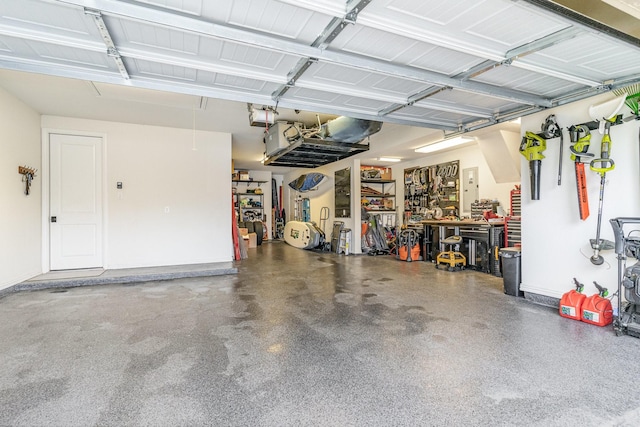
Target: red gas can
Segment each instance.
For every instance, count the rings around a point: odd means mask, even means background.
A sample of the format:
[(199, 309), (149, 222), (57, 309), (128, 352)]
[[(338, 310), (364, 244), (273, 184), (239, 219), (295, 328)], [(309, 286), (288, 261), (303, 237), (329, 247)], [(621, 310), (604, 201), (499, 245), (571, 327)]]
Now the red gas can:
[(599, 326), (606, 326), (613, 322), (613, 311), (610, 299), (605, 298), (608, 294), (607, 289), (600, 286), (595, 282), (594, 283), (599, 291), (599, 293), (586, 298), (582, 305), (581, 321)]
[(587, 297), (583, 294), (582, 294), (575, 290), (570, 290), (572, 291), (567, 292), (562, 296), (559, 307), (559, 314), (564, 317), (576, 320), (581, 320), (581, 316), (583, 303)]
[(559, 314), (564, 317), (576, 320), (581, 320), (582, 309), (583, 303), (586, 297), (582, 292), (584, 285), (578, 282), (577, 278), (573, 278), (576, 289), (566, 292), (562, 297), (559, 306)]

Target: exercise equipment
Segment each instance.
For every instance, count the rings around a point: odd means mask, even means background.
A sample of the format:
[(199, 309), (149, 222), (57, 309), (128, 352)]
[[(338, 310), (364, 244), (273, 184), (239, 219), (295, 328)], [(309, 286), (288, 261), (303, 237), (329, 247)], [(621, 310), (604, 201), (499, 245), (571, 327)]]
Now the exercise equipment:
[[(610, 220), (615, 238), (615, 251), (618, 260), (617, 289), (617, 313), (614, 312), (613, 328), (617, 336), (625, 334), (640, 338), (640, 229), (632, 230), (625, 235), (624, 226), (630, 224), (640, 226), (640, 218), (634, 217), (619, 217)], [(627, 258), (635, 258), (636, 262), (632, 265), (627, 265)]]
[(463, 240), (462, 236), (454, 235), (441, 240), (440, 243), (449, 247), (447, 251), (440, 252), (436, 258), (436, 268), (440, 268), (440, 265), (446, 266), (449, 271), (462, 270), (466, 265), (466, 257), (458, 251)]

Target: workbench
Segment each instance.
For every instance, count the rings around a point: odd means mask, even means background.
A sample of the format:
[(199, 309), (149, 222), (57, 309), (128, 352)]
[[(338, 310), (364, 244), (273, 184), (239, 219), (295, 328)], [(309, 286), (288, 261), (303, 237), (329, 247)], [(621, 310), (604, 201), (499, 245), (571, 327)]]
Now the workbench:
[(467, 257), (467, 268), (473, 269), (501, 277), (499, 254), (499, 249), (504, 246), (504, 221), (470, 220), (425, 220), (413, 225), (422, 229), (423, 239), (423, 261), (435, 262), (438, 253), (447, 249), (440, 241), (449, 236), (458, 235), (464, 239), (459, 251)]

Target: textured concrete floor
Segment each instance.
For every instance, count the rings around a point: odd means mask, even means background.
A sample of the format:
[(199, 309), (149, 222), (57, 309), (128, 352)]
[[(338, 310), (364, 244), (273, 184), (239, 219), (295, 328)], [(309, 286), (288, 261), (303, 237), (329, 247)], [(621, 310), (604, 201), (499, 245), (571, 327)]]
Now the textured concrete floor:
[(299, 426), (304, 425), (355, 426), (449, 426), (474, 425), (597, 426), (640, 425), (640, 339), (614, 336), (612, 330), (563, 319), (553, 310), (503, 294), (501, 278), (470, 271), (448, 273), (423, 262), (403, 263), (387, 257), (343, 256), (299, 250), (282, 243), (267, 243), (250, 252), (251, 259), (241, 262), (238, 275), (39, 291), (12, 294), (0, 299), (0, 425), (78, 425)]

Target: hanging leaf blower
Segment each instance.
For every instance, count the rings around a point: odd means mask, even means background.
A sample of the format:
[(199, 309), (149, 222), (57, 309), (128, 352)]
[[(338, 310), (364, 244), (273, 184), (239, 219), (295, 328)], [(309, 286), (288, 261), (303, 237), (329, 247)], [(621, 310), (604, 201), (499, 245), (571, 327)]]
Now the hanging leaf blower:
[(589, 114), (593, 120), (598, 121), (600, 133), (602, 133), (601, 148), (600, 158), (593, 159), (590, 163), (590, 169), (600, 175), (600, 185), (596, 239), (589, 239), (594, 252), (590, 259), (593, 265), (603, 265), (604, 259), (600, 254), (600, 250), (611, 249), (615, 248), (613, 242), (607, 241), (600, 239), (603, 205), (604, 190), (606, 182), (606, 173), (615, 169), (615, 163), (610, 157), (611, 147), (610, 126), (622, 123), (622, 115), (616, 115), (625, 103), (626, 93), (625, 95), (589, 108)]
[(540, 180), (541, 160), (545, 158), (542, 153), (546, 148), (547, 139), (560, 138), (560, 149), (558, 179), (558, 185), (561, 185), (563, 136), (562, 129), (558, 124), (555, 115), (552, 114), (547, 117), (541, 127), (541, 132), (536, 134), (532, 132), (527, 131), (521, 142), (519, 150), (522, 155), (529, 161), (530, 169), (531, 195), (531, 200), (539, 200), (540, 196)]
[(542, 136), (529, 131), (527, 131), (522, 139), (519, 150), (522, 155), (529, 161), (531, 190), (531, 200), (540, 200), (540, 180), (541, 160), (545, 158), (542, 153), (546, 148), (546, 139)]

